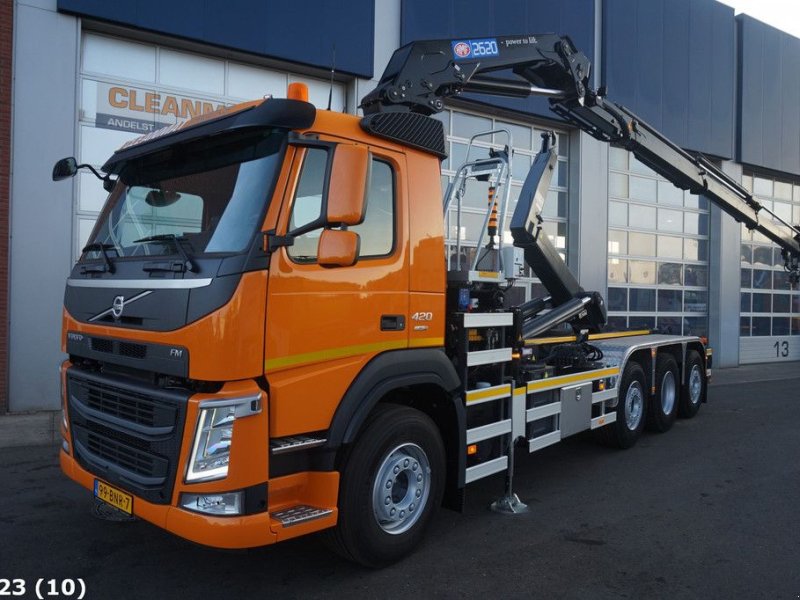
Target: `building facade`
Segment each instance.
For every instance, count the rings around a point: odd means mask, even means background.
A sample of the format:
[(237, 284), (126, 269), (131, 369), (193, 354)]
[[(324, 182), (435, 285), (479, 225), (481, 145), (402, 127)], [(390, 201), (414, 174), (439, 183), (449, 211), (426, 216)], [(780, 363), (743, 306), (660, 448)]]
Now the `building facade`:
[[(208, 2), (136, 0), (122, 4), (87, 0), (3, 0), (0, 6), (0, 241), (0, 380), (0, 412), (57, 409), (63, 285), (104, 203), (105, 191), (90, 173), (56, 184), (49, 179), (54, 161), (68, 155), (99, 168), (116, 148), (134, 137), (243, 100), (284, 95), (289, 82), (306, 82), (314, 105), (357, 114), (359, 98), (371, 90), (395, 48), (414, 39), (471, 37), (552, 31), (569, 35), (594, 63), (594, 82), (684, 147), (710, 156), (776, 214), (800, 224), (800, 41), (713, 0), (508, 0), (492, 3), (469, 0), (354, 0), (341, 6), (321, 0)], [(465, 156), (472, 135), (496, 128), (509, 132), (477, 138), (472, 156), (513, 142), (512, 207), (545, 130), (557, 132), (559, 161), (545, 208), (546, 230), (584, 286), (606, 295), (611, 325), (709, 336), (718, 367), (761, 361), (800, 359), (800, 292), (790, 290), (775, 247), (744, 229), (703, 198), (679, 191), (625, 152), (611, 148), (560, 122), (542, 100), (500, 100), (474, 95), (451, 102), (439, 116), (446, 129), (449, 155), (442, 165), (443, 190)], [(461, 225), (446, 220), (446, 235), (451, 252), (459, 238), (467, 256), (473, 256), (485, 212), (485, 195), (467, 193)], [(519, 300), (542, 294), (536, 275), (526, 271), (512, 293)]]

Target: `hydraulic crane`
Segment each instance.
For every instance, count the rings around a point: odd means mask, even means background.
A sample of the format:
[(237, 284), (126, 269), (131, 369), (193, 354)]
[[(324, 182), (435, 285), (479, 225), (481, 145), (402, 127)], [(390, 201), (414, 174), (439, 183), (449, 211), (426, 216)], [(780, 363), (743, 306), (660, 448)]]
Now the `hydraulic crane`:
[[(569, 37), (552, 34), (538, 34), (466, 40), (415, 41), (396, 50), (377, 87), (363, 99), (361, 106), (366, 114), (401, 111), (431, 115), (443, 109), (445, 99), (471, 92), (514, 97), (543, 96), (548, 98), (552, 111), (597, 139), (630, 151), (640, 161), (678, 187), (704, 196), (747, 227), (764, 235), (781, 248), (785, 266), (792, 284), (800, 282), (800, 228), (785, 221), (764, 206), (739, 184), (720, 170), (701, 154), (683, 150), (622, 105), (606, 99), (604, 89), (592, 89), (590, 81), (591, 64), (588, 58), (575, 48)], [(545, 237), (538, 236), (541, 206), (533, 202), (532, 194), (537, 186), (525, 184), (512, 225), (515, 245), (525, 248), (526, 258), (551, 294), (554, 307), (585, 295)], [(596, 310), (591, 325), (601, 327), (605, 311)], [(530, 177), (541, 177), (542, 166), (534, 163)], [(505, 77), (485, 76), (496, 71), (504, 71)]]

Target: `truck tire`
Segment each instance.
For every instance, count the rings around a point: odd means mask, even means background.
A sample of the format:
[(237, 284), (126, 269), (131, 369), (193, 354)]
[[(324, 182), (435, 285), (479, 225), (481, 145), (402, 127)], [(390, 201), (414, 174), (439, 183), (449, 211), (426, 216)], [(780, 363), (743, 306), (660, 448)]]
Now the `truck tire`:
[(392, 563), (406, 555), (419, 544), (432, 517), (442, 500), (445, 478), (445, 450), (439, 431), (431, 419), (422, 412), (400, 405), (378, 404), (342, 465), (340, 483), (338, 525), (330, 532), (328, 540), (333, 549), (345, 558), (368, 567), (377, 567)]
[(692, 418), (697, 414), (704, 399), (706, 391), (706, 379), (704, 365), (700, 354), (695, 350), (689, 350), (686, 355), (685, 372), (685, 376), (679, 404), (679, 410), (678, 415), (683, 418)]
[(681, 385), (677, 361), (671, 354), (661, 353), (657, 356), (656, 365), (655, 382), (656, 392), (649, 405), (649, 412), (647, 422), (648, 429), (658, 432), (667, 432), (675, 422), (677, 415)]
[(636, 361), (629, 361), (621, 377), (619, 387), (619, 398), (616, 411), (616, 421), (597, 430), (600, 442), (607, 446), (625, 449), (633, 446), (640, 436), (644, 428), (647, 412), (646, 389), (646, 380), (644, 370)]

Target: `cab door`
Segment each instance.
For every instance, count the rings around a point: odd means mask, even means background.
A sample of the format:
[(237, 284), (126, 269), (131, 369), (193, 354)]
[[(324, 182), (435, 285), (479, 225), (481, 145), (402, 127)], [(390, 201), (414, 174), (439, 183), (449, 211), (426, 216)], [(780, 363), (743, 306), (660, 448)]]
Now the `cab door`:
[(338, 144), (312, 143), (298, 148), (283, 202), (277, 233), (292, 243), (274, 250), (270, 264), (266, 330), (265, 371), (270, 387), (271, 436), (280, 436), (326, 429), (341, 398), (358, 373), (370, 359), (380, 353), (408, 347), (409, 271), (404, 155), (379, 148), (369, 148), (366, 188), (366, 208), (363, 223), (346, 228), (359, 234), (360, 248), (356, 262), (352, 266), (324, 267), (316, 261), (322, 226), (293, 237), (292, 232), (304, 230), (321, 215), (332, 177), (348, 177), (350, 173), (337, 173), (333, 157)]

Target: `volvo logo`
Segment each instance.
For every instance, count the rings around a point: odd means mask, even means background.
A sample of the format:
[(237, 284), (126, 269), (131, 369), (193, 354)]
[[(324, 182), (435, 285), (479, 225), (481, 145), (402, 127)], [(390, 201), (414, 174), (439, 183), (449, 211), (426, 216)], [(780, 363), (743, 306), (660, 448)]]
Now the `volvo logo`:
[(111, 310), (112, 314), (115, 319), (119, 319), (122, 315), (125, 304), (124, 296), (119, 295), (115, 297), (113, 301)]
[(108, 316), (111, 315), (115, 320), (119, 320), (121, 317), (125, 306), (132, 303), (153, 293), (153, 290), (147, 290), (136, 295), (126, 300), (124, 296), (120, 295), (114, 297), (111, 307), (92, 317), (87, 321), (93, 322)]

